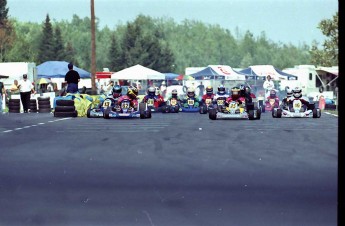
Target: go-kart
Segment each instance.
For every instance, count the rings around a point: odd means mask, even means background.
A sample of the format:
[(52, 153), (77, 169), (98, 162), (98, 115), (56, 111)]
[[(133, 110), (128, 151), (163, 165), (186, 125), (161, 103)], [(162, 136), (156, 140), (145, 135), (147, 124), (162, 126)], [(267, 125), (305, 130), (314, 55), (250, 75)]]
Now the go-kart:
[(265, 105), (263, 109), (262, 108), (262, 112), (268, 111), (272, 111), (274, 107), (275, 108), (278, 108), (279, 106), (279, 99), (277, 98), (270, 98), (270, 99), (265, 101)]
[(302, 100), (295, 99), (294, 101), (285, 108), (274, 108), (272, 112), (272, 117), (275, 118), (320, 118), (321, 116), (321, 111), (319, 108), (315, 108), (315, 104), (313, 103), (308, 104), (308, 106), (307, 106), (300, 101)]
[(187, 98), (184, 102), (181, 107), (181, 111), (184, 112), (199, 112), (200, 110), (200, 105), (198, 101), (194, 98)]
[(117, 102), (117, 99), (111, 98), (113, 97), (108, 97), (100, 104), (95, 108), (89, 108), (87, 111), (87, 117), (90, 118), (99, 118), (104, 117), (104, 113), (105, 109), (110, 108), (114, 108)]
[(104, 112), (104, 117), (105, 119), (116, 118), (139, 118), (143, 119), (147, 118), (151, 118), (151, 112), (148, 108), (146, 103), (139, 103), (139, 109), (137, 110), (130, 106), (130, 100), (126, 99), (124, 99), (121, 103), (113, 108), (106, 108)]
[(147, 107), (151, 110), (152, 113), (157, 112), (162, 112), (162, 106), (164, 106), (164, 102), (159, 101), (157, 98), (149, 98), (144, 102), (143, 100), (143, 103), (147, 103)]
[(261, 110), (259, 109), (255, 109), (254, 107), (254, 103), (244, 103), (240, 104), (236, 101), (231, 101), (228, 106), (223, 105), (219, 106), (216, 107), (218, 108), (210, 109), (209, 112), (209, 119), (213, 120), (220, 119), (250, 119), (248, 120), (260, 119), (261, 115)]
[(213, 109), (214, 107), (213, 99), (210, 97), (205, 99), (205, 103), (202, 105), (200, 107), (199, 113), (202, 114), (207, 114), (209, 110), (209, 109)]
[(178, 113), (180, 111), (180, 107), (177, 99), (176, 98), (172, 98), (169, 100), (167, 100), (165, 105), (163, 106), (162, 107), (162, 113)]

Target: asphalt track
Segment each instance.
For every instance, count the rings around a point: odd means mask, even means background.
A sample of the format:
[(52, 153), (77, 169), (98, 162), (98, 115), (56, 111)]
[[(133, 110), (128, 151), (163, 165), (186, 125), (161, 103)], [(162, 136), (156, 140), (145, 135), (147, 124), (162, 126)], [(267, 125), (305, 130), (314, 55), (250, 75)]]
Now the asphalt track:
[(207, 115), (196, 113), (163, 114), (155, 112), (151, 119), (108, 120), (101, 118), (96, 119), (80, 118), (54, 118), (50, 113), (18, 114), (0, 115), (0, 225), (11, 226), (23, 225), (120, 226), (297, 226), (324, 226), (337, 225), (338, 116), (323, 114), (319, 119), (273, 119), (270, 113), (263, 113), (261, 120), (210, 120)]

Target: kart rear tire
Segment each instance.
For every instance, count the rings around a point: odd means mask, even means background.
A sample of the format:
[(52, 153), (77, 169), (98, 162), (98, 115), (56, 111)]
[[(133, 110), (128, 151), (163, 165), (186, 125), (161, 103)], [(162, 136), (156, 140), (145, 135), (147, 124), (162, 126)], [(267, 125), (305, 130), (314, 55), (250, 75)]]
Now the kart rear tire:
[(150, 110), (149, 109), (146, 113), (146, 118), (151, 118), (152, 116), (152, 114)]
[(207, 106), (205, 105), (204, 105), (200, 106), (200, 108), (199, 113), (202, 114), (206, 114), (207, 112)]
[(320, 118), (321, 116), (321, 111), (315, 108), (311, 111), (313, 111), (313, 118)]
[(257, 115), (256, 119), (259, 120), (261, 119), (261, 110), (260, 109), (256, 109), (257, 113)]
[(148, 110), (147, 109), (147, 104), (145, 103), (139, 103), (139, 112), (144, 111)]
[(105, 118), (103, 119), (110, 119), (109, 115), (111, 108), (106, 108), (104, 111), (103, 117)]
[(87, 111), (87, 118), (91, 118), (90, 111), (91, 113), (91, 109), (90, 107)]
[(279, 118), (283, 117), (282, 116), (282, 110), (281, 109), (277, 109), (276, 113), (276, 117)]
[(140, 113), (140, 119), (145, 119), (146, 118), (145, 111), (141, 110)]
[(275, 118), (276, 118), (275, 113), (274, 115), (275, 109), (273, 107), (272, 112), (272, 117)]
[(215, 109), (210, 109), (209, 112), (209, 119), (214, 120), (218, 119), (217, 118), (217, 110)]
[(248, 119), (250, 120), (254, 120), (255, 119), (254, 116), (254, 110), (249, 110), (248, 113)]
[(179, 113), (179, 106), (176, 105), (174, 108), (174, 113)]
[(162, 113), (169, 113), (169, 106), (165, 105), (166, 106), (162, 106), (161, 109)]

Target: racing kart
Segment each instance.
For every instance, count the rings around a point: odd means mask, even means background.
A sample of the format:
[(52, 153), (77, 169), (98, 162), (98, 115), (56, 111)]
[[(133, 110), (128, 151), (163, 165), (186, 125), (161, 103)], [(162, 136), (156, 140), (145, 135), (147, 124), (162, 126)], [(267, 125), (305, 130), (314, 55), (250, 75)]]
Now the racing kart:
[(279, 99), (273, 98), (270, 99), (265, 101), (265, 105), (263, 109), (262, 108), (262, 112), (269, 111), (271, 112), (273, 109), (274, 108), (278, 108), (279, 106)]
[(161, 102), (159, 101), (155, 98), (149, 98), (146, 100), (147, 101), (142, 103), (146, 103), (148, 108), (150, 109), (152, 113), (157, 112), (162, 112), (162, 106), (164, 106), (164, 102)]
[(180, 111), (180, 107), (177, 99), (176, 98), (172, 98), (169, 100), (167, 100), (165, 105), (163, 106), (162, 107), (162, 113), (178, 113)]
[(199, 112), (200, 110), (200, 105), (198, 101), (194, 98), (187, 98), (184, 102), (184, 104), (182, 104), (181, 109), (182, 112)]
[(117, 103), (117, 99), (115, 99), (111, 97), (107, 97), (104, 101), (95, 108), (91, 108), (91, 106), (87, 111), (87, 117), (90, 118), (99, 118), (104, 117), (104, 113), (105, 109), (109, 108), (113, 108), (115, 107)]
[(300, 101), (301, 100), (295, 99), (297, 100), (293, 100), (292, 104), (289, 105), (285, 108), (280, 107), (278, 108), (274, 108), (272, 112), (272, 117), (275, 118), (320, 118), (321, 116), (321, 111), (319, 108), (315, 108), (315, 103), (311, 103), (307, 106)]
[(205, 102), (202, 106), (201, 104), (199, 112), (201, 114), (207, 114), (209, 110), (209, 109), (213, 109), (214, 107), (213, 99), (211, 98), (207, 98), (206, 97)]
[(146, 103), (139, 103), (139, 109), (137, 110), (131, 107), (130, 105), (130, 101), (127, 99), (125, 99), (118, 105), (114, 108), (106, 108), (104, 112), (104, 117), (105, 119), (116, 118), (139, 118), (143, 119), (147, 118), (151, 118), (151, 110), (148, 108)]
[(240, 104), (236, 101), (231, 101), (228, 106), (223, 105), (216, 107), (218, 108), (210, 109), (209, 112), (209, 119), (213, 120), (220, 119), (246, 119), (253, 120), (258, 119), (258, 121), (261, 117), (261, 110), (256, 108), (254, 108), (254, 103), (244, 103)]

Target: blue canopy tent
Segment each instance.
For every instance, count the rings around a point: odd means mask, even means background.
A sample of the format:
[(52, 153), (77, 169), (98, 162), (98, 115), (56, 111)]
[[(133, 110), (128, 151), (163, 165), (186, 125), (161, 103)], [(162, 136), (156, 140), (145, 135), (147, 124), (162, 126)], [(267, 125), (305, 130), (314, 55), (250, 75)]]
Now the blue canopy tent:
[[(47, 61), (37, 66), (37, 77), (40, 78), (64, 78), (69, 69), (68, 70), (68, 65), (69, 63), (65, 61)], [(91, 73), (79, 68), (75, 66), (72, 68), (79, 73), (81, 79), (82, 78), (91, 78)]]
[(163, 73), (165, 76), (165, 80), (172, 80), (176, 79), (179, 75), (180, 74), (170, 73)]
[(206, 67), (206, 68), (202, 70), (197, 72), (190, 75), (191, 76), (197, 80), (199, 79), (203, 79), (205, 77), (209, 77), (211, 79), (222, 78), (226, 77), (221, 75), (220, 75), (214, 70), (210, 67)]

